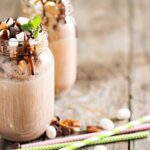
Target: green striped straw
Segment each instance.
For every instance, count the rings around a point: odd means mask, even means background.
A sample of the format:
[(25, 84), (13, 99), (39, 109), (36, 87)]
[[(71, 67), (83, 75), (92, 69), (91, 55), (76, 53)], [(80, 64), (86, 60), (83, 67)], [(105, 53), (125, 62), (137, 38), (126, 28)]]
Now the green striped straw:
[(94, 136), (85, 140), (84, 140), (77, 142), (74, 143), (64, 148), (60, 149), (61, 150), (73, 150), (78, 149), (85, 146), (90, 145), (91, 145), (96, 142), (103, 139), (104, 138), (106, 138), (116, 134), (120, 134), (122, 132), (126, 130), (137, 126), (145, 123), (150, 122), (150, 115), (146, 115), (148, 116), (145, 116), (137, 120), (133, 121), (130, 122), (122, 126), (120, 126), (112, 130), (104, 132), (104, 133), (100, 135)]
[[(136, 133), (122, 135), (114, 136), (102, 139), (101, 141), (101, 139), (95, 142), (93, 142), (92, 145), (102, 144), (112, 143), (117, 142), (131, 140), (140, 139), (148, 137), (149, 133), (147, 132), (140, 132)], [(26, 148), (18, 149), (16, 150), (54, 150), (59, 149), (64, 147), (69, 146), (73, 144), (75, 144), (78, 142), (67, 142), (69, 143), (55, 144), (45, 146), (35, 147)], [(90, 142), (89, 144), (86, 145), (89, 146), (91, 145), (91, 144)]]

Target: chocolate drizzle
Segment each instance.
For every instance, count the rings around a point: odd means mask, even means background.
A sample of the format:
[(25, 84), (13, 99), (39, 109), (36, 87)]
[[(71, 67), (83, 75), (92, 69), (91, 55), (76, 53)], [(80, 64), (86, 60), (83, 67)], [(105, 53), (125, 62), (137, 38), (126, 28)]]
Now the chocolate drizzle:
[(44, 24), (48, 24), (49, 20), (47, 16), (46, 17), (46, 12), (44, 6), (46, 2), (45, 2), (42, 0), (40, 0), (43, 6), (43, 10), (42, 19)]
[(34, 66), (32, 60), (32, 56), (30, 46), (28, 41), (27, 39), (24, 43), (24, 49), (27, 50), (28, 56), (27, 54), (28, 57), (31, 70), (31, 74), (34, 75)]
[(34, 75), (34, 66), (33, 65), (31, 53), (29, 48), (27, 47), (28, 52), (28, 56), (31, 69), (31, 74)]
[(48, 1), (54, 2), (56, 6), (55, 6), (57, 11), (58, 10), (59, 10), (59, 14), (56, 15), (58, 16), (53, 16), (52, 14), (52, 17), (56, 18), (56, 22), (58, 23), (62, 21), (62, 19), (64, 23), (66, 23), (66, 19), (65, 21), (66, 13), (65, 15), (66, 11), (66, 8), (63, 2), (61, 1), (63, 0), (57, 0), (59, 1), (54, 0), (56, 1), (50, 0), (40, 0), (43, 6), (43, 12), (42, 16), (43, 24), (48, 24), (49, 22), (49, 18), (46, 14), (46, 11), (44, 6), (45, 6)]

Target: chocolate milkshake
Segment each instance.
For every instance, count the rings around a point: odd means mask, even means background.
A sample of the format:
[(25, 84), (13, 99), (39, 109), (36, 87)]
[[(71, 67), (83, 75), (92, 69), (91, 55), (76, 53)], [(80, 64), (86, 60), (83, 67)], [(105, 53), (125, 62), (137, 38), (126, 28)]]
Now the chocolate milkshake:
[(24, 0), (19, 2), (21, 2), (20, 8), (21, 6), (21, 15), (31, 17), (36, 14), (37, 14), (41, 15), (43, 24), (47, 30), (49, 34), (49, 45), (51, 49), (55, 59), (55, 90), (57, 95), (69, 90), (73, 85), (75, 81), (76, 77), (76, 58), (77, 44), (76, 25), (74, 19), (71, 14), (72, 14), (72, 5), (71, 5), (69, 0)]
[(43, 134), (50, 122), (53, 116), (54, 106), (54, 61), (51, 52), (48, 47), (47, 34), (45, 30), (40, 23), (40, 19), (37, 15), (32, 21), (26, 18), (20, 17), (16, 19), (9, 18), (4, 21), (0, 22), (0, 134), (3, 138), (14, 141), (27, 141), (32, 140), (38, 137)]

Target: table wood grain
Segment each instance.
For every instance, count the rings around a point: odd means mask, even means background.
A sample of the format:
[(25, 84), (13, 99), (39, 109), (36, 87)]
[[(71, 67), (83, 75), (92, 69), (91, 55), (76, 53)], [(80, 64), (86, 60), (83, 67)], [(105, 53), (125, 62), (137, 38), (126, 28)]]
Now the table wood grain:
[[(73, 0), (73, 3), (75, 10), (74, 14), (77, 22), (79, 32), (78, 59), (78, 69), (77, 82), (71, 91), (67, 94), (61, 97), (56, 100), (55, 114), (63, 118), (73, 118), (81, 121), (84, 125), (91, 124), (98, 124), (102, 117), (114, 117), (116, 110), (122, 107), (126, 107), (130, 109), (132, 113), (131, 121), (132, 120), (149, 113), (150, 107), (150, 46), (149, 42), (150, 36), (150, 0), (91, 0)], [(150, 144), (149, 139), (143, 140), (117, 143), (115, 144), (108, 144), (107, 146), (109, 150), (149, 150)], [(19, 10), (19, 0), (1, 0), (0, 9), (0, 18), (11, 17), (17, 17)], [(10, 150), (13, 143), (4, 140), (0, 140), (0, 150)], [(94, 150), (94, 147), (87, 147), (82, 149)], [(115, 124), (122, 124), (128, 121), (123, 121)]]

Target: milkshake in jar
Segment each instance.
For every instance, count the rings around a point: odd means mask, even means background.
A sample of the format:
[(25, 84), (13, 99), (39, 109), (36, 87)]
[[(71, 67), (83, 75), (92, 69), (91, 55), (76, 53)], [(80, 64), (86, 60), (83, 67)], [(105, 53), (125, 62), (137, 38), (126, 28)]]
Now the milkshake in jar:
[(54, 61), (51, 52), (48, 47), (47, 34), (45, 30), (40, 23), (40, 18), (41, 17), (37, 16), (30, 20), (26, 18), (20, 17), (16, 19), (9, 18), (4, 21), (0, 22), (0, 135), (4, 138), (13, 141), (27, 141), (32, 140), (38, 137), (44, 133), (51, 120), (53, 116), (54, 106)]
[(49, 34), (49, 45), (51, 49), (55, 59), (55, 91), (57, 95), (64, 92), (69, 90), (73, 85), (75, 81), (76, 77), (76, 68), (77, 64), (76, 60), (77, 44), (77, 34), (75, 21), (72, 15), (72, 5), (70, 4), (70, 0), (22, 0), (21, 3), (21, 15), (29, 17), (31, 17), (36, 14), (37, 14), (41, 15), (43, 24), (47, 30)]

